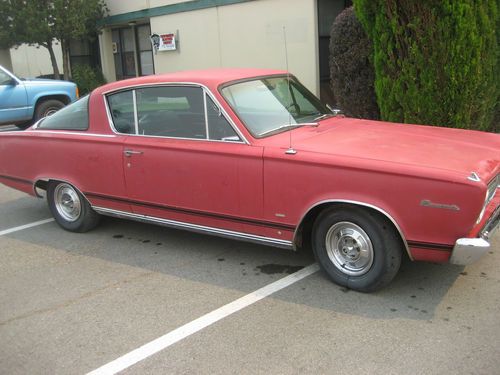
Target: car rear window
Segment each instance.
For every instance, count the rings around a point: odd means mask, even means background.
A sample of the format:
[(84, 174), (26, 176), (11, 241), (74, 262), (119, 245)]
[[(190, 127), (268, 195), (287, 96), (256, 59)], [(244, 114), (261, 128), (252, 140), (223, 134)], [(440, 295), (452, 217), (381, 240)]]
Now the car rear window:
[(61, 109), (52, 115), (41, 120), (37, 127), (37, 128), (41, 129), (64, 130), (88, 130), (88, 105), (89, 95), (83, 97), (77, 101)]

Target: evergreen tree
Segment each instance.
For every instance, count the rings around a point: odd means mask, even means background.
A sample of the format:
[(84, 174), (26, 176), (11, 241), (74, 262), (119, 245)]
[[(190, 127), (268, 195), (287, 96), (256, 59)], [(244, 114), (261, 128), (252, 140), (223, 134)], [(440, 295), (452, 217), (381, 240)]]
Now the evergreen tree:
[(420, 1), (404, 0), (354, 0), (356, 14), (372, 41), (374, 47), (375, 89), (382, 118), (391, 121), (496, 131), (493, 119), (494, 109), (499, 97), (498, 62), (499, 51), (497, 37), (498, 13), (497, 0), (424, 0)]
[(353, 8), (349, 7), (337, 16), (332, 26), (330, 44), (330, 69), (331, 83), (336, 104), (347, 116), (371, 119), (379, 119), (379, 113), (374, 88), (374, 72), (373, 65), (370, 59), (373, 51), (372, 44), (355, 15)]

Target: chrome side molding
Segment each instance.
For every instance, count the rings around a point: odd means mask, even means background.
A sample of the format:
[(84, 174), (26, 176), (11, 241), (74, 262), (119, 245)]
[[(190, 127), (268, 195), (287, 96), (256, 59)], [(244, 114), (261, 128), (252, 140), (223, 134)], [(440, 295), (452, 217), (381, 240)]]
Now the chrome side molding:
[(92, 206), (93, 209), (100, 214), (113, 217), (129, 219), (141, 222), (155, 224), (176, 229), (182, 229), (198, 233), (213, 235), (225, 238), (234, 239), (286, 249), (293, 249), (293, 245), (291, 241), (277, 239), (250, 234), (234, 231), (200, 225), (160, 218), (146, 215), (136, 214), (128, 212), (110, 209), (102, 207)]

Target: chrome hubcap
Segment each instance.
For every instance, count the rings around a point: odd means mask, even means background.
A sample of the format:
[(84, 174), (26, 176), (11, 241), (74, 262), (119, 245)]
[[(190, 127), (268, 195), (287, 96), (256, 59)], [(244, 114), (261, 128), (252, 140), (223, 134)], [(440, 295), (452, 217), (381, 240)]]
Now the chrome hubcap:
[(71, 222), (76, 221), (80, 217), (81, 211), (81, 202), (77, 192), (75, 191), (73, 187), (68, 184), (63, 183), (57, 186), (54, 192), (54, 200), (57, 211), (64, 219)]
[(58, 108), (50, 108), (46, 110), (43, 117), (47, 117), (52, 115), (58, 111)]
[(362, 228), (355, 224), (350, 222), (339, 222), (332, 226), (328, 231), (326, 237), (326, 249), (329, 258), (336, 267), (342, 272), (348, 275), (355, 276), (359, 276), (365, 274), (369, 270), (373, 263), (373, 247), (370, 238)]

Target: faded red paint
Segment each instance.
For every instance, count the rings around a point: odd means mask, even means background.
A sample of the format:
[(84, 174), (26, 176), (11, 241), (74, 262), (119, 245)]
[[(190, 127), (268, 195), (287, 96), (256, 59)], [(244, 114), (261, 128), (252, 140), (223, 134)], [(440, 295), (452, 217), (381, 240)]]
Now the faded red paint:
[[(500, 194), (491, 202), (481, 223), (475, 224), (484, 201), (487, 183), (500, 172), (500, 138), (497, 134), (362, 120), (338, 117), (320, 121), (319, 127), (302, 127), (291, 131), (292, 144), (297, 154), (285, 154), (290, 142), (289, 131), (260, 139), (253, 138), (219, 93), (220, 86), (230, 81), (286, 72), (254, 69), (223, 69), (150, 76), (111, 83), (97, 89), (91, 94), (89, 103), (90, 125), (87, 132), (50, 131), (29, 129), (23, 132), (5, 132), (0, 134), (0, 182), (33, 195), (33, 182), (45, 178), (60, 179), (71, 183), (87, 196), (88, 200), (96, 206), (286, 240), (293, 240), (295, 231), (310, 208), (324, 201), (352, 201), (376, 207), (391, 216), (400, 228), (415, 260), (442, 262), (449, 260), (450, 252), (422, 247), (419, 243), (452, 247), (459, 237), (475, 237), (493, 211), (500, 203)], [(243, 144), (131, 136), (112, 133), (105, 107), (105, 93), (127, 87), (166, 83), (196, 83), (207, 87), (218, 100), (250, 144)], [(459, 206), (459, 211), (421, 206), (423, 199), (436, 203)], [(124, 157), (124, 148), (139, 150), (144, 154)], [(467, 180), (472, 170), (480, 176), (481, 182)], [(90, 133), (102, 136), (85, 136)]]

